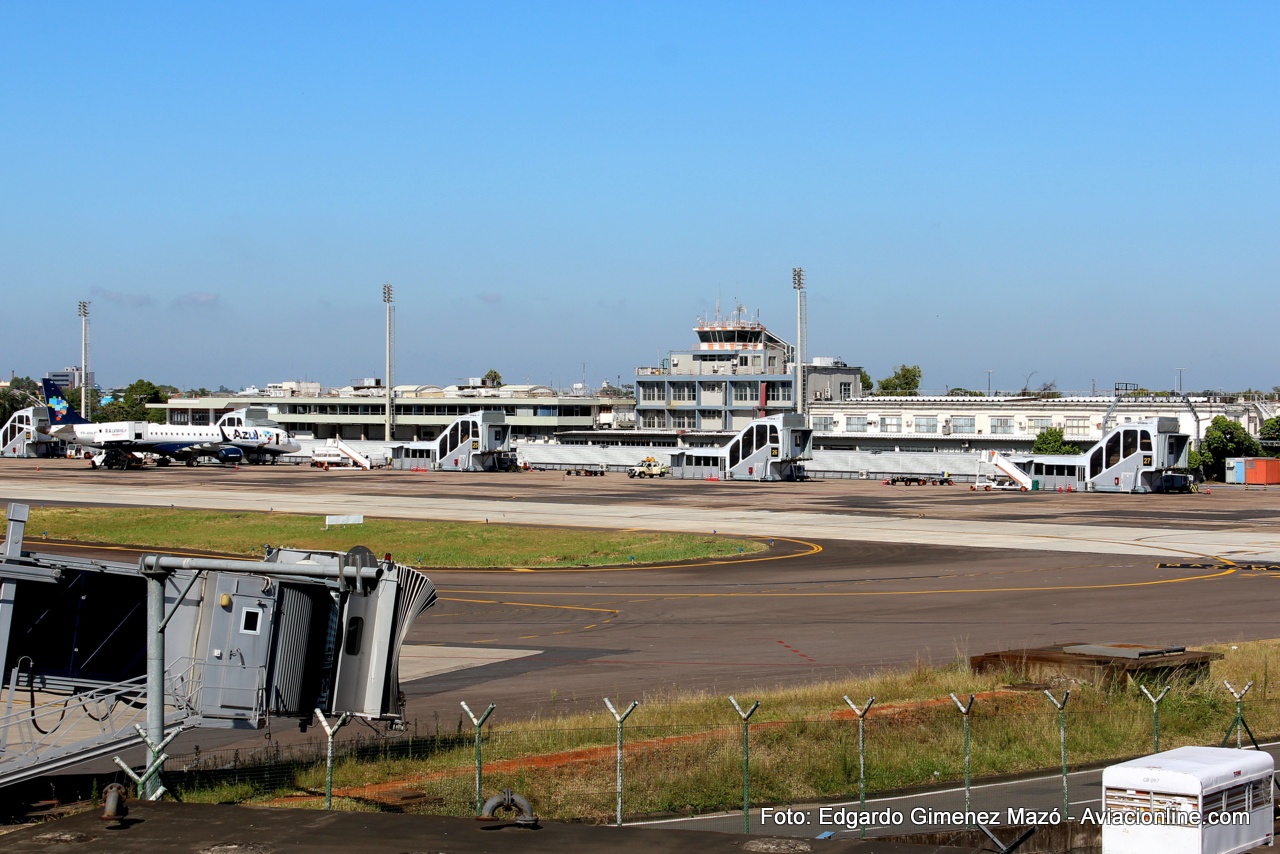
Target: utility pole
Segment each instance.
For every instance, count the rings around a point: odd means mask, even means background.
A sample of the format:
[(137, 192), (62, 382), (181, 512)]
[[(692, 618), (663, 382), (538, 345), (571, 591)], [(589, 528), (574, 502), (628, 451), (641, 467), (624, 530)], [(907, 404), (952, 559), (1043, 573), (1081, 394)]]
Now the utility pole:
[(803, 375), (806, 339), (807, 335), (806, 298), (804, 282), (804, 269), (796, 266), (793, 270), (793, 286), (797, 294), (797, 336), (795, 352), (795, 397), (796, 412), (801, 415), (805, 414), (804, 379)]
[(1179, 367), (1175, 369), (1178, 373), (1177, 380), (1177, 390), (1180, 395), (1183, 389), (1182, 379), (1183, 371), (1186, 369), (1183, 367)]
[(992, 393), (991, 382), (991, 375), (994, 371), (991, 369), (987, 369), (986, 372), (988, 376), (988, 383), (987, 396), (990, 397)]
[(383, 300), (386, 305), (386, 366), (385, 395), (386, 399), (385, 410), (385, 430), (384, 439), (388, 442), (393, 441), (394, 418), (393, 381), (394, 359), (394, 301), (393, 286), (389, 284), (383, 284)]
[(90, 334), (89, 311), (90, 302), (81, 300), (78, 304), (78, 314), (82, 322), (81, 395), (81, 405), (80, 410), (83, 417), (91, 420), (91, 413), (89, 407), (89, 338)]

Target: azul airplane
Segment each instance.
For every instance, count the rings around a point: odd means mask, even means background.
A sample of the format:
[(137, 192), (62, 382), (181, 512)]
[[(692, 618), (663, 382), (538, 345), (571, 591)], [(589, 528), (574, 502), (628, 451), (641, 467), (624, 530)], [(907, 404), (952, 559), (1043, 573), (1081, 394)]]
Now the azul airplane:
[(224, 463), (237, 463), (243, 460), (252, 463), (275, 462), (281, 455), (299, 452), (301, 446), (283, 427), (269, 420), (250, 417), (248, 408), (225, 413), (214, 426), (193, 426), (158, 424), (142, 421), (93, 423), (80, 416), (55, 384), (45, 379), (44, 390), (48, 410), (49, 432), (58, 439), (102, 451), (100, 466), (123, 469), (141, 459), (137, 455), (146, 453), (158, 455), (157, 464), (166, 466), (171, 459), (184, 462), (189, 466), (197, 465), (200, 457), (212, 457)]

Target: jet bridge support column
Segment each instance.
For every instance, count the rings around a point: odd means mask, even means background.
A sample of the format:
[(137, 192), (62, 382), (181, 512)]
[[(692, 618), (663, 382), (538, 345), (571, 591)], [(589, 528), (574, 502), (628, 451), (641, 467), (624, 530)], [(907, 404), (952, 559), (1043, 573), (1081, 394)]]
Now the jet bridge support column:
[[(164, 740), (164, 694), (165, 672), (164, 597), (165, 583), (170, 571), (158, 567), (146, 568), (144, 558), (140, 569), (147, 582), (147, 637), (146, 726), (149, 745), (148, 749), (147, 768), (156, 761), (158, 751), (150, 745), (160, 745)], [(160, 784), (159, 775), (153, 775), (146, 779), (146, 791), (139, 792), (139, 797), (149, 800)]]

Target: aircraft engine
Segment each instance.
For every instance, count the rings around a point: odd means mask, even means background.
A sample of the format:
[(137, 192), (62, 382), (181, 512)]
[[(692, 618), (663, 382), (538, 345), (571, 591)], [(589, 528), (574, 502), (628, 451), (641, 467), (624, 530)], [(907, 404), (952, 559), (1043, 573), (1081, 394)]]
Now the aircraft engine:
[(229, 446), (220, 448), (216, 453), (216, 457), (220, 462), (227, 463), (239, 463), (245, 458), (241, 448)]

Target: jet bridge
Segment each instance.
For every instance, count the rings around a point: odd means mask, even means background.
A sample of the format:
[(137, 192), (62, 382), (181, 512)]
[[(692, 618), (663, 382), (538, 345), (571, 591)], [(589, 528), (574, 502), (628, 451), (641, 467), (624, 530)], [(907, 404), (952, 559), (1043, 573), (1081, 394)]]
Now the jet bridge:
[[(414, 621), (436, 601), (436, 590), (425, 574), (358, 546), (345, 553), (274, 549), (261, 562), (147, 555), (136, 565), (21, 551), (27, 507), (10, 504), (6, 549), (0, 565), (0, 661), (4, 664), (0, 711), (0, 787), (112, 753), (141, 742), (135, 726), (146, 720), (149, 729), (184, 727), (258, 728), (269, 715), (310, 718), (316, 708), (332, 716), (347, 713), (399, 725), (404, 714), (398, 667), (399, 651)], [(162, 683), (162, 703), (152, 704), (147, 683)], [(162, 590), (152, 616), (148, 619), (149, 589)]]
[(0, 457), (53, 457), (59, 455), (65, 444), (49, 434), (49, 424), (45, 406), (26, 408), (15, 412), (0, 430)]
[(1042, 490), (1058, 490), (1139, 493), (1184, 491), (1191, 486), (1190, 476), (1183, 471), (1188, 465), (1191, 436), (1180, 432), (1178, 418), (1159, 417), (1116, 424), (1091, 448), (1077, 455), (1017, 455), (1006, 459), (1023, 472), (1025, 483), (1035, 483)]
[(456, 418), (435, 440), (409, 443), (395, 449), (394, 467), (402, 469), (423, 468), (444, 471), (500, 471), (516, 465), (510, 443), (511, 427), (506, 424), (505, 413), (485, 410), (478, 410)]
[(803, 462), (812, 458), (812, 430), (807, 427), (805, 417), (797, 414), (781, 414), (753, 420), (729, 440), (723, 447), (680, 450), (670, 453), (671, 476), (683, 479), (722, 479), (766, 481), (799, 480), (805, 477)]

